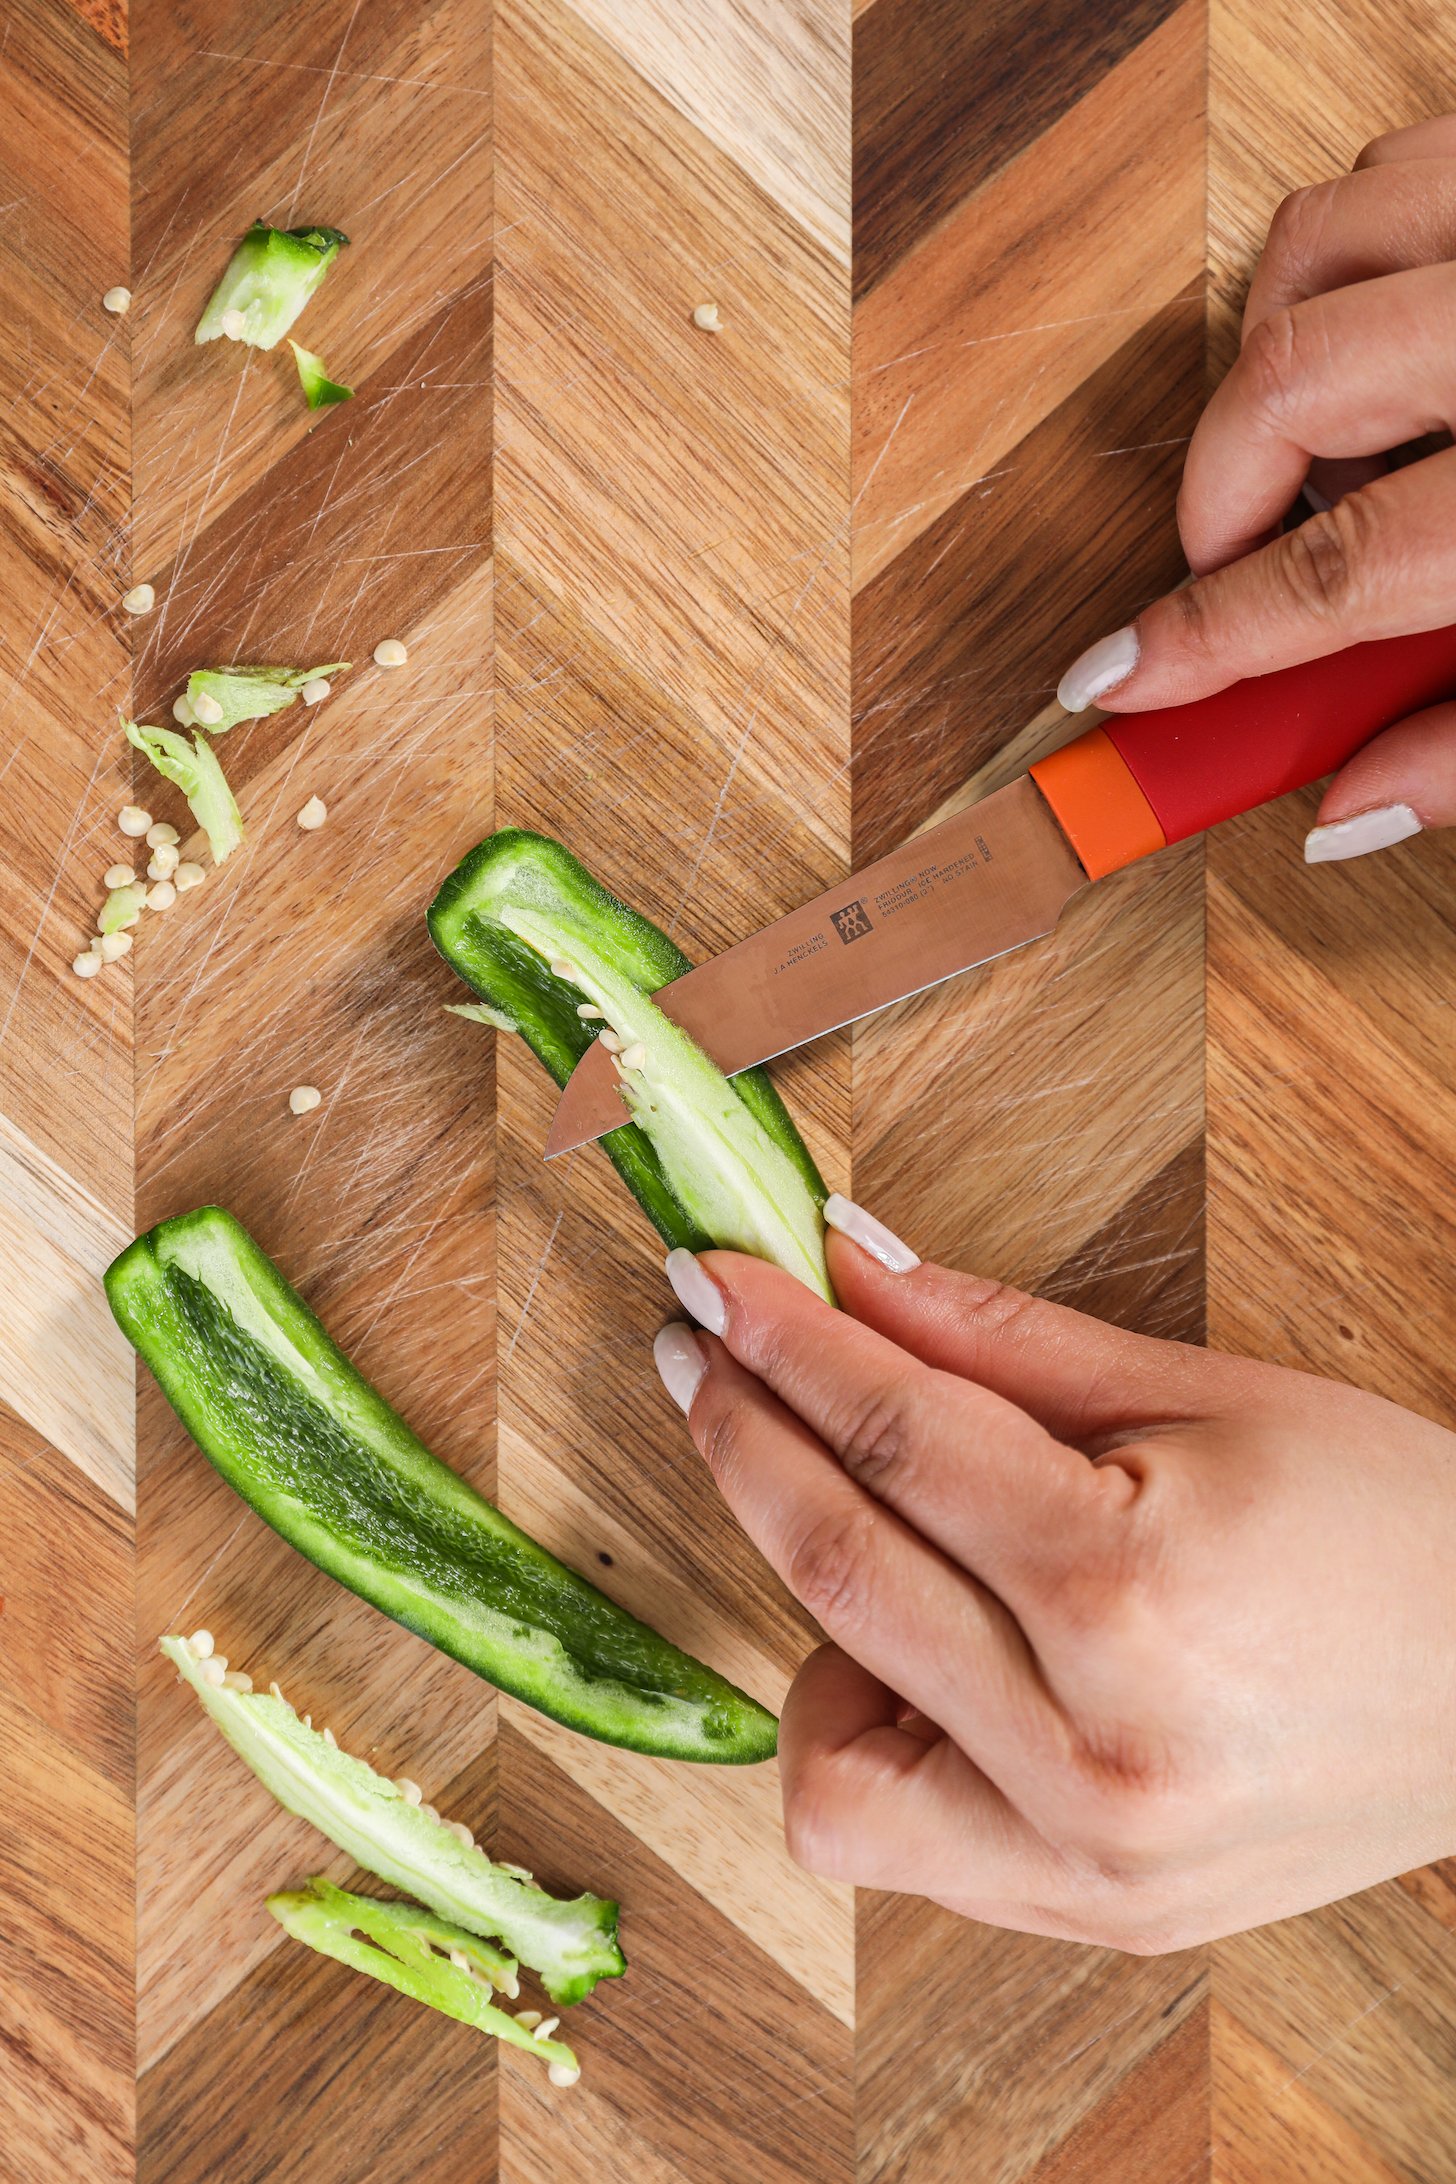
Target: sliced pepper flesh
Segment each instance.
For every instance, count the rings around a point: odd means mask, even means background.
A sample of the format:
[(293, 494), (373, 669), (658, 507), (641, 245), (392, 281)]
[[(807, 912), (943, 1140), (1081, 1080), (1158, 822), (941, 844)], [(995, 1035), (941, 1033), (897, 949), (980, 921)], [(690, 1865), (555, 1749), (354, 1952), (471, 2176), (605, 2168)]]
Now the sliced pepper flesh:
[[(537, 2056), (551, 2066), (555, 2083), (570, 2083), (580, 2074), (576, 2055), (566, 2042), (542, 2037), (494, 2004), (492, 1989), (478, 1973), (478, 1945), (471, 1934), (412, 1905), (380, 1901), (342, 1890), (316, 1875), (301, 1890), (279, 1892), (267, 1897), (267, 1908), (292, 1937), (445, 2014)], [(450, 1961), (452, 1955), (466, 1959), (465, 1966)]]
[(318, 226), (281, 230), (257, 220), (239, 242), (198, 323), (193, 340), (201, 344), (225, 337), (259, 349), (272, 349), (288, 332), (349, 238), (340, 230)]
[[(336, 662), (305, 669), (263, 665), (234, 665), (192, 671), (186, 694), (198, 725), (214, 738), (242, 722), (268, 717), (293, 705), (306, 684), (332, 677), (347, 670), (350, 662)], [(204, 719), (197, 715), (198, 699), (210, 699), (218, 711), (218, 717)]]

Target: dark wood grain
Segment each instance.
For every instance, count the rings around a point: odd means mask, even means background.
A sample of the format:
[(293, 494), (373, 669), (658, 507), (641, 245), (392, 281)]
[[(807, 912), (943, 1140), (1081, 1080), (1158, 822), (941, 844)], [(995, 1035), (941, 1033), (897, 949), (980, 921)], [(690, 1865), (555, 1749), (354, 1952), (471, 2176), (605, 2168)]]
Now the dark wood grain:
[(1038, 1285), (1041, 1295), (1117, 1325), (1171, 1340), (1202, 1342), (1206, 1326), (1205, 1257), (1206, 1173), (1202, 1135), (1179, 1151), (1102, 1225), (1081, 1247)]
[(0, 1407), (0, 1602), (0, 1650), (12, 1688), (25, 1707), (111, 1784), (129, 1796), (133, 1781), (133, 1712), (130, 1692), (117, 1670), (130, 1651), (133, 1529), (129, 1518), (105, 1492), (17, 1417)]
[(131, 994), (125, 974), (104, 993), (83, 988), (69, 967), (96, 914), (93, 870), (128, 773), (104, 727), (126, 686), (129, 640), (121, 612), (130, 491), (129, 342), (99, 300), (128, 270), (127, 73), (111, 11), (36, 0), (6, 10), (0, 47), (0, 775), (5, 785), (5, 855), (0, 861), (0, 1774), (5, 1784), (0, 1840), (0, 2170), (17, 2184), (122, 2183), (133, 2171), (135, 2002), (132, 1633), (132, 1366), (110, 1324), (94, 1278), (129, 1227), (131, 1192)]
[(1111, 2093), (1077, 2124), (1030, 2173), (1026, 2184), (1187, 2184), (1206, 2184), (1212, 2173), (1206, 2081), (1210, 2027), (1206, 2000), (1180, 2017), (1172, 2030), (1127, 2070)]
[(1058, 672), (1079, 650), (1177, 579), (1183, 566), (1172, 513), (1176, 484), (1203, 393), (1202, 329), (1197, 294), (1192, 291), (1131, 333), (1116, 352), (1010, 452), (996, 481), (967, 491), (856, 595), (853, 628), (855, 730), (854, 849), (857, 863), (882, 854), (929, 813), (1050, 699)]
[(3, 1905), (5, 1968), (0, 1984), (0, 2114), (5, 2130), (4, 2170), (20, 2184), (49, 2184), (71, 2175), (109, 2184), (130, 2175), (133, 2098), (133, 1709), (128, 1674), (132, 1606), (131, 1523), (108, 1495), (18, 1418), (0, 1405), (0, 1658), (0, 1766), (6, 1785), (6, 1819), (0, 1831), (0, 1901)]
[[(974, 2177), (978, 2184), (1021, 2184), (1071, 2134), (1109, 2103), (1137, 2107), (1137, 2073), (1196, 2016), (1204, 1997), (1204, 1973), (1198, 1955), (1141, 1960), (1016, 1934), (962, 1920), (926, 1902), (865, 1893), (860, 1905), (859, 2169), (862, 2184), (907, 2180), (936, 2184)], [(1200, 2094), (1203, 2040), (1190, 2034), (1142, 2084), (1158, 2084), (1160, 2107), (1175, 2096), (1183, 2112), (1173, 2145), (1187, 2147), (1192, 2113), (1206, 2113)], [(1152, 2119), (1121, 2120), (1113, 2142), (1159, 2145)], [(1176, 2165), (1148, 2171), (1146, 2184), (1184, 2184)], [(1085, 2171), (1099, 2182), (1133, 2174), (1103, 2164)]]
[[(491, 551), (491, 477), (488, 387), (491, 365), (491, 290), (478, 249), (454, 268), (463, 286), (384, 358), (350, 404), (324, 411), (301, 443), (245, 490), (226, 500), (215, 519), (168, 566), (148, 572), (166, 607), (148, 626), (135, 680), (139, 717), (169, 722), (171, 701), (198, 660), (268, 658), (304, 663), (351, 659), (358, 680), (379, 680), (370, 660), (378, 640), (419, 625), (456, 587), (479, 574)], [(267, 769), (312, 723), (302, 706), (229, 732), (228, 777), (239, 789)], [(468, 683), (448, 671), (465, 663), (425, 659), (397, 698), (418, 733), (427, 703), (454, 704)], [(283, 381), (279, 406), (296, 407), (298, 390)]]
[(876, 0), (856, 20), (854, 46), (854, 286), (856, 298), (863, 296), (920, 237), (1006, 163), (1023, 154), (1035, 159), (1038, 138), (1171, 12), (1179, 0), (1137, 0), (1112, 10), (1089, 8), (1079, 0), (998, 0), (974, 6), (953, 0)]

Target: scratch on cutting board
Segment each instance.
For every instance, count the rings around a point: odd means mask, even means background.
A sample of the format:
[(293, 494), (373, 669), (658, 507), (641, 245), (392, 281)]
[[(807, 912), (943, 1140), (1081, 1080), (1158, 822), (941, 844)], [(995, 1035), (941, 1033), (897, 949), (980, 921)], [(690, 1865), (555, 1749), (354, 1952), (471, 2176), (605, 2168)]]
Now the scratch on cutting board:
[(508, 1366), (513, 1358), (516, 1347), (529, 1315), (536, 1292), (555, 1244), (565, 1213), (564, 1204), (557, 1213), (546, 1243), (533, 1270), (525, 1299), (507, 1348), (504, 1363)]
[[(33, 927), (29, 941), (4, 1018), (0, 1022), (0, 1046), (4, 1045), (58, 887), (66, 867), (67, 859), (85, 804), (85, 793), (73, 809), (50, 884)], [(93, 787), (104, 762), (103, 754), (97, 753), (87, 785), (87, 792)]]
[(1283, 2093), (1301, 2080), (1332, 2052), (1356, 2026), (1371, 2015), (1402, 1990), (1403, 1983), (1397, 1983), (1378, 1996), (1353, 2018), (1339, 2028), (1330, 2041), (1313, 2056), (1308, 2063), (1289, 2077), (1278, 2090)]
[[(1146, 316), (1146, 305), (1137, 304), (1011, 329), (944, 343), (931, 343), (904, 353), (872, 367), (864, 376), (873, 377), (919, 358), (945, 350), (955, 352), (997, 342), (1025, 338), (1035, 334), (1063, 330), (1073, 326), (1098, 323), (1124, 316)], [(1203, 310), (1203, 299), (1200, 295), (1174, 298), (1172, 302)]]
[(235, 1522), (196, 1580), (177, 1607), (166, 1628), (180, 1630), (181, 1623), (192, 1601), (203, 1589), (215, 1568), (247, 1521), (251, 1511), (245, 1510)]
[(751, 709), (727, 768), (691, 870), (667, 930), (675, 938), (721, 822), (728, 797), (762, 709), (761, 695), (771, 664), (813, 588), (836, 550), (849, 534), (857, 508), (894, 441), (915, 399), (913, 394), (906, 399), (840, 524), (835, 527), (784, 619), (784, 624), (764, 650), (745, 702)]
[(378, 82), (478, 98), (489, 97), (489, 90), (457, 84), (446, 79), (404, 76), (340, 68), (326, 69), (323, 64), (309, 64), (279, 60), (266, 56), (234, 54), (211, 49), (200, 49), (195, 58), (214, 59), (243, 66), (268, 67), (329, 76), (331, 81), (340, 78), (346, 81)]
[(306, 144), (289, 207), (290, 218), (294, 215), (320, 125), (340, 69), (345, 51), (363, 0), (355, 0), (329, 74)]
[(1184, 434), (1173, 437), (1104, 450), (1094, 450), (1091, 459), (1102, 459), (1107, 457), (1185, 444), (1191, 439), (1192, 434)]

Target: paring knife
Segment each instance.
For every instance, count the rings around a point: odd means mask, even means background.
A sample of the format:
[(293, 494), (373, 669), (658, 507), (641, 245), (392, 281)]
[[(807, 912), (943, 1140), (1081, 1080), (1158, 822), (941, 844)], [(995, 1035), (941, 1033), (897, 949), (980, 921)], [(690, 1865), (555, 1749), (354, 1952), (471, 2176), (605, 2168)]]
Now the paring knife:
[[(1312, 782), (1338, 767), (1383, 727), (1456, 691), (1456, 627), (1372, 642), (1236, 685), (1193, 704), (1110, 719), (1029, 768), (1030, 772), (656, 992), (655, 1001), (729, 1076), (1051, 932), (1066, 902), (1083, 886), (1176, 842)], [(626, 1120), (612, 1056), (594, 1041), (562, 1093), (544, 1151), (548, 1160), (607, 1133)]]

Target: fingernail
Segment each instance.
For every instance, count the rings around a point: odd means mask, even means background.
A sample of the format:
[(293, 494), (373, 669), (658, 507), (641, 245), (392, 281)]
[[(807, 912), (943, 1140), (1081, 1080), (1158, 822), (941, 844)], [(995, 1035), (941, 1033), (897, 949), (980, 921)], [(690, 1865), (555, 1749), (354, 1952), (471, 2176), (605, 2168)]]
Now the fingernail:
[(826, 1224), (848, 1238), (889, 1271), (899, 1274), (912, 1270), (921, 1263), (917, 1255), (886, 1226), (861, 1207), (836, 1192), (828, 1197), (823, 1210)]
[(702, 1267), (693, 1253), (683, 1248), (676, 1248), (665, 1259), (665, 1271), (678, 1300), (689, 1314), (711, 1333), (721, 1336), (726, 1328), (726, 1305), (722, 1292)]
[(1058, 702), (1069, 712), (1079, 712), (1125, 679), (1137, 665), (1140, 651), (1136, 628), (1129, 626), (1118, 630), (1089, 647), (1072, 664), (1062, 677), (1057, 690)]
[(666, 1390), (682, 1412), (686, 1415), (707, 1368), (707, 1360), (693, 1330), (684, 1324), (675, 1322), (665, 1325), (654, 1338), (653, 1350), (654, 1360)]
[(1304, 859), (1309, 864), (1354, 858), (1395, 844), (1421, 831), (1421, 822), (1409, 805), (1398, 803), (1358, 814), (1348, 819), (1316, 827), (1307, 834), (1304, 845)]

